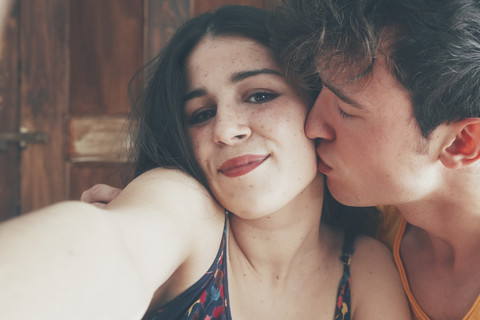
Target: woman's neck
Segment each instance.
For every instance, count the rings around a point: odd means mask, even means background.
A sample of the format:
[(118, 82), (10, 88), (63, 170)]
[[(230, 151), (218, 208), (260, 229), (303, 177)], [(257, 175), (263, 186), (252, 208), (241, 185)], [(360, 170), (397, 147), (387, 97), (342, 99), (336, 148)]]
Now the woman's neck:
[(267, 216), (258, 219), (248, 220), (232, 215), (230, 221), (229, 251), (231, 258), (242, 260), (245, 268), (249, 266), (259, 272), (266, 272), (271, 273), (273, 269), (278, 273), (288, 273), (289, 266), (296, 260), (306, 255), (316, 254), (326, 254), (329, 249), (329, 241), (332, 237), (331, 232), (326, 228), (320, 226), (323, 202), (323, 177), (317, 177), (303, 192), (281, 209)]

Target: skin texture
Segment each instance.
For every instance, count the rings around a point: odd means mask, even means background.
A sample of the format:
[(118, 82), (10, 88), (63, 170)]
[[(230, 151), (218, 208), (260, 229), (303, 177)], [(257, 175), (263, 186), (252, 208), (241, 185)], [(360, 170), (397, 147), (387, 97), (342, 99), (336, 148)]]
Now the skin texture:
[(439, 154), (435, 148), (440, 143), (435, 132), (429, 141), (422, 137), (419, 129), (413, 117), (411, 103), (407, 92), (396, 80), (386, 67), (383, 55), (376, 63), (371, 73), (366, 78), (356, 82), (344, 84), (343, 78), (331, 82), (329, 73), (321, 75), (325, 85), (318, 97), (308, 118), (305, 129), (307, 136), (317, 140), (317, 152), (320, 159), (329, 169), (324, 170), (327, 174), (327, 183), (332, 193), (340, 202), (354, 206), (372, 206), (380, 204), (397, 204), (408, 201), (415, 201), (428, 195), (434, 188), (438, 180), (435, 175), (435, 169), (440, 167)]

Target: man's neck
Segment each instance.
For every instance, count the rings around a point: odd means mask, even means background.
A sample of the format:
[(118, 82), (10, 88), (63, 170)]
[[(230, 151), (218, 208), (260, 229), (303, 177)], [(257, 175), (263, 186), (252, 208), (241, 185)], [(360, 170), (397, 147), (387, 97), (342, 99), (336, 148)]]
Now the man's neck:
[(423, 199), (414, 202), (398, 205), (398, 209), (410, 225), (416, 227), (418, 232), (422, 232), (422, 237), (431, 245), (430, 249), (438, 253), (439, 257), (444, 255), (445, 251), (453, 251), (453, 255), (459, 260), (464, 255), (470, 255), (471, 249), (476, 247), (480, 242), (480, 185), (478, 176), (468, 175), (463, 177), (457, 176), (443, 181), (442, 187)]
[(401, 256), (412, 292), (420, 306), (434, 320), (450, 319), (462, 319), (477, 299), (480, 291), (480, 275), (477, 270), (480, 265), (480, 208), (480, 190), (477, 195), (466, 192), (441, 196), (431, 200), (420, 203), (399, 206), (400, 211), (407, 221), (408, 225), (401, 243), (400, 252)]

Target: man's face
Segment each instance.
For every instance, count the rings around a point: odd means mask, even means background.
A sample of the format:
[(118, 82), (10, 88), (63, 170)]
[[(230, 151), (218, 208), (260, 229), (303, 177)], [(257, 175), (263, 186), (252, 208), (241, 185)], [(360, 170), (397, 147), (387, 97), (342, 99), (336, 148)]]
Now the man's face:
[(424, 139), (413, 115), (412, 103), (407, 92), (387, 69), (385, 58), (379, 55), (373, 69), (369, 75), (355, 82), (344, 81), (338, 77), (332, 77), (333, 73), (320, 73), (324, 86), (307, 119), (305, 131), (308, 137), (317, 140), (317, 153), (319, 157), (319, 170), (326, 174), (328, 186), (332, 193), (339, 201), (348, 205), (365, 206), (384, 204), (400, 204), (417, 200), (431, 191), (436, 179), (435, 169), (440, 165), (435, 149), (437, 141)]

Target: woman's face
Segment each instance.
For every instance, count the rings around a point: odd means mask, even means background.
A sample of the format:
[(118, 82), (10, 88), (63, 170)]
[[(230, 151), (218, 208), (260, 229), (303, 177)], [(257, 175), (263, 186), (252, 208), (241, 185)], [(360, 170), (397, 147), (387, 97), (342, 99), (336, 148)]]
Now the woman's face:
[(304, 124), (308, 110), (307, 99), (294, 90), (282, 75), (268, 48), (248, 38), (236, 36), (223, 36), (213, 38), (205, 37), (192, 52), (186, 62), (187, 77), (188, 81), (185, 107), (186, 121), (195, 156), (206, 176), (213, 193), (221, 204), (237, 215), (246, 218), (254, 218), (267, 215), (283, 207), (296, 197), (310, 184), (317, 174), (314, 142), (305, 137)]

